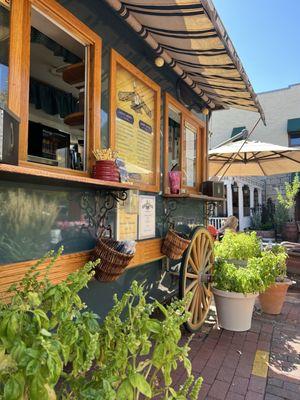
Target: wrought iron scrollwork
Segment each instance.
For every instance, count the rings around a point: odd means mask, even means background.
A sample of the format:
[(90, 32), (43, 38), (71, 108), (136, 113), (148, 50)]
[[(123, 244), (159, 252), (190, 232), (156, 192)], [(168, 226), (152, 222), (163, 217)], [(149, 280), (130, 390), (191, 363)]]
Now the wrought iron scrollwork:
[(174, 214), (177, 209), (177, 202), (178, 201), (165, 199), (164, 204), (164, 224), (165, 224), (169, 227), (173, 227), (174, 229)]
[(80, 205), (87, 220), (88, 225), (88, 229), (94, 231), (97, 237), (101, 236), (104, 231), (107, 231), (111, 233), (111, 226), (108, 222), (108, 218), (109, 214), (116, 206), (119, 201), (123, 201), (124, 202), (127, 198), (127, 192), (125, 190), (117, 192), (102, 192), (98, 191), (94, 192), (84, 192), (81, 197)]

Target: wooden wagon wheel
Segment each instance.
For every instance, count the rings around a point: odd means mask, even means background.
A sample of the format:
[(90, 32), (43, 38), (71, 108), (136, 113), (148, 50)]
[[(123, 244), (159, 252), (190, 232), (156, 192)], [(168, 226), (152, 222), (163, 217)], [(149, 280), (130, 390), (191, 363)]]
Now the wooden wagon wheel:
[(192, 236), (190, 245), (186, 251), (181, 264), (179, 284), (179, 294), (180, 298), (184, 298), (188, 293), (192, 293), (192, 296), (187, 305), (187, 309), (191, 313), (191, 317), (185, 324), (186, 329), (191, 332), (196, 332), (203, 324), (209, 311), (212, 295), (210, 285), (211, 275), (213, 267), (214, 256), (213, 255), (213, 240), (209, 232), (204, 227), (199, 227), (194, 232)]

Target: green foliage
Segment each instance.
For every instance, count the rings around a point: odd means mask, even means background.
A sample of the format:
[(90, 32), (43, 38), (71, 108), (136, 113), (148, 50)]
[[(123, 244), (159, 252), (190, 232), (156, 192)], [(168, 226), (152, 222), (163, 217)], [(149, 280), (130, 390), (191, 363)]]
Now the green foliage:
[[(48, 280), (49, 272), (62, 250), (57, 254), (49, 253), (28, 271), (19, 285), (11, 287), (13, 294), (11, 304), (0, 304), (0, 400), (86, 400), (91, 399), (114, 400), (136, 400), (158, 396), (165, 400), (197, 400), (203, 378), (195, 380), (191, 374), (191, 364), (188, 358), (189, 344), (181, 345), (181, 325), (190, 316), (185, 310), (185, 301), (177, 301), (166, 307), (156, 302), (152, 304), (147, 303), (143, 287), (134, 282), (128, 292), (119, 300), (115, 296), (115, 305), (100, 326), (97, 315), (87, 310), (77, 293), (92, 279), (94, 264), (89, 262), (80, 270), (70, 275), (65, 282), (55, 285)], [(172, 372), (176, 370), (179, 364), (183, 364), (187, 374), (187, 379), (183, 386), (176, 390), (172, 386)], [(50, 261), (43, 279), (40, 275), (38, 268), (50, 256)], [(154, 319), (153, 312), (156, 307), (160, 309), (163, 316), (162, 320)]]
[(225, 234), (221, 242), (215, 242), (215, 256), (218, 257), (229, 260), (232, 259), (242, 260), (246, 260), (251, 257), (256, 257), (260, 255), (261, 251), (261, 244), (259, 239), (256, 235), (256, 232), (246, 233), (235, 233), (230, 230), (226, 230)]
[(293, 219), (292, 215), (293, 209), (295, 205), (295, 200), (296, 196), (299, 191), (300, 187), (299, 175), (297, 173), (291, 183), (285, 182), (285, 193), (283, 194), (276, 188), (277, 193), (277, 197), (278, 203), (276, 203), (274, 220), (277, 231), (281, 232), (283, 224)]
[(251, 228), (255, 230), (257, 230), (261, 229), (262, 221), (262, 216), (260, 210), (255, 210), (252, 212), (251, 221)]
[(274, 220), (274, 224), (277, 231), (277, 232), (281, 232), (284, 224), (289, 221), (289, 213), (287, 209), (280, 203), (277, 203), (275, 207)]
[(291, 183), (285, 182), (285, 192), (284, 196), (277, 188), (277, 199), (280, 205), (281, 204), (286, 210), (290, 210), (294, 207), (295, 203), (295, 199), (300, 187), (299, 175), (297, 173)]
[[(39, 400), (56, 399), (55, 387), (59, 379), (63, 374), (63, 369), (68, 363), (71, 377), (77, 378), (84, 372), (89, 370), (95, 357), (99, 355), (99, 326), (96, 315), (86, 310), (78, 295), (78, 291), (86, 285), (93, 275), (94, 263), (89, 263), (81, 270), (70, 275), (65, 282), (55, 285), (51, 284), (48, 278), (48, 273), (62, 250), (55, 255), (49, 253), (28, 271), (19, 286), (15, 286), (10, 289), (14, 292), (11, 304), (7, 305), (3, 304), (0, 308), (0, 356), (4, 363), (0, 361), (0, 398), (4, 400)], [(50, 261), (44, 279), (38, 281), (39, 272), (37, 270), (38, 266), (50, 256)]]
[[(221, 259), (218, 259), (215, 264), (213, 275), (213, 279), (214, 285), (217, 289), (225, 291), (240, 293), (254, 293), (264, 291), (264, 283), (262, 278), (258, 269), (254, 268), (252, 263), (248, 266), (244, 268), (240, 267)], [(251, 259), (256, 261), (256, 258)]]
[(285, 265), (286, 255), (283, 251), (276, 254), (271, 251), (263, 251), (261, 257), (255, 257), (248, 259), (246, 267), (240, 267), (221, 259), (217, 260), (214, 270), (213, 277), (214, 286), (218, 289), (231, 292), (244, 293), (250, 293), (263, 292), (276, 281), (281, 280), (285, 277), (286, 266)]
[[(227, 230), (221, 243), (217, 244), (215, 253), (217, 257), (213, 274), (213, 283), (216, 288), (221, 290), (240, 293), (250, 293), (263, 292), (271, 285), (277, 281), (283, 280), (286, 275), (286, 260), (287, 254), (282, 246), (274, 246), (263, 251), (261, 249), (260, 242), (255, 233), (247, 234), (242, 233), (235, 234)], [(234, 259), (246, 261), (246, 266), (231, 263)]]
[[(68, 383), (71, 390), (68, 399), (91, 399), (97, 398), (105, 400), (138, 400), (144, 398), (159, 398), (169, 400), (197, 399), (202, 381), (202, 377), (195, 381), (191, 373), (191, 364), (188, 358), (189, 347), (187, 342), (184, 346), (180, 346), (181, 332), (180, 328), (189, 316), (185, 310), (185, 301), (177, 301), (166, 307), (157, 302), (150, 304), (146, 302), (145, 294), (142, 286), (133, 282), (130, 290), (119, 299), (115, 296), (115, 305), (106, 318), (100, 330), (100, 356), (91, 376), (81, 380), (70, 379)], [(172, 386), (172, 372), (176, 370), (181, 362), (184, 367), (188, 377), (184, 385), (176, 391)], [(155, 319), (152, 315), (155, 308), (159, 308), (163, 316), (162, 320)]]

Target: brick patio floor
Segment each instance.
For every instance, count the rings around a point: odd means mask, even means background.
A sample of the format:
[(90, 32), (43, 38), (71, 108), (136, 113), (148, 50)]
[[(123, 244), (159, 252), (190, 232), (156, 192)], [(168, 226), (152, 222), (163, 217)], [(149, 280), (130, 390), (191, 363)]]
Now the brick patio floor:
[[(213, 309), (207, 322), (198, 333), (194, 335), (191, 344), (190, 358), (192, 362), (193, 372), (195, 376), (201, 375), (204, 379), (200, 394), (198, 399), (217, 400), (280, 400), (284, 399), (291, 400), (300, 400), (300, 293), (296, 294), (289, 294), (283, 308), (281, 316), (272, 316), (260, 313), (259, 308), (255, 310), (251, 331), (238, 333), (219, 329), (216, 324), (215, 315)], [(174, 378), (179, 386), (184, 379), (183, 370), (178, 370)], [(189, 335), (184, 333), (182, 340), (187, 340)]]

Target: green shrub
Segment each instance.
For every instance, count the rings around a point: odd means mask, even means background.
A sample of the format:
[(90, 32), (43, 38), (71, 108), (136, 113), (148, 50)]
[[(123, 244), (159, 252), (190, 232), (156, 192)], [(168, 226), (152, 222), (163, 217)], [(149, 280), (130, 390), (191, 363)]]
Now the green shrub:
[(213, 274), (213, 283), (216, 288), (221, 290), (240, 293), (247, 293), (264, 292), (268, 287), (276, 282), (284, 279), (286, 274), (286, 260), (287, 254), (282, 246), (276, 246), (271, 249), (266, 250), (261, 252), (259, 257), (252, 257), (247, 260), (247, 265), (242, 267), (235, 265), (224, 259), (219, 258), (216, 262)]
[[(191, 374), (191, 364), (188, 358), (189, 345), (180, 345), (181, 334), (180, 326), (190, 316), (185, 310), (185, 301), (176, 301), (166, 308), (158, 303), (148, 304), (142, 286), (134, 282), (128, 292), (119, 300), (115, 296), (115, 305), (101, 325), (96, 314), (89, 312), (77, 293), (92, 279), (95, 264), (89, 263), (82, 269), (70, 275), (65, 282), (55, 285), (48, 280), (48, 274), (60, 253), (55, 256), (51, 252), (30, 269), (20, 284), (11, 288), (13, 295), (11, 304), (0, 304), (0, 400), (89, 400), (93, 399), (110, 400), (137, 400), (157, 396), (170, 400), (197, 399), (203, 378), (195, 380)], [(172, 385), (172, 374), (181, 362), (187, 373), (187, 379), (184, 385), (175, 391)], [(46, 270), (45, 278), (39, 280), (38, 266), (50, 256), (51, 260)], [(162, 321), (152, 317), (154, 307), (159, 307), (163, 315)]]
[(260, 291), (264, 291), (264, 284), (259, 271), (255, 268), (249, 267), (242, 268), (235, 265), (224, 260), (220, 259), (216, 261), (213, 274), (213, 284), (217, 289), (225, 291), (240, 293), (255, 293)]
[(252, 257), (258, 257), (261, 252), (261, 243), (255, 232), (247, 233), (235, 233), (230, 230), (226, 230), (225, 234), (221, 241), (215, 243), (215, 256), (218, 257), (229, 260), (232, 259), (242, 260), (246, 260)]

